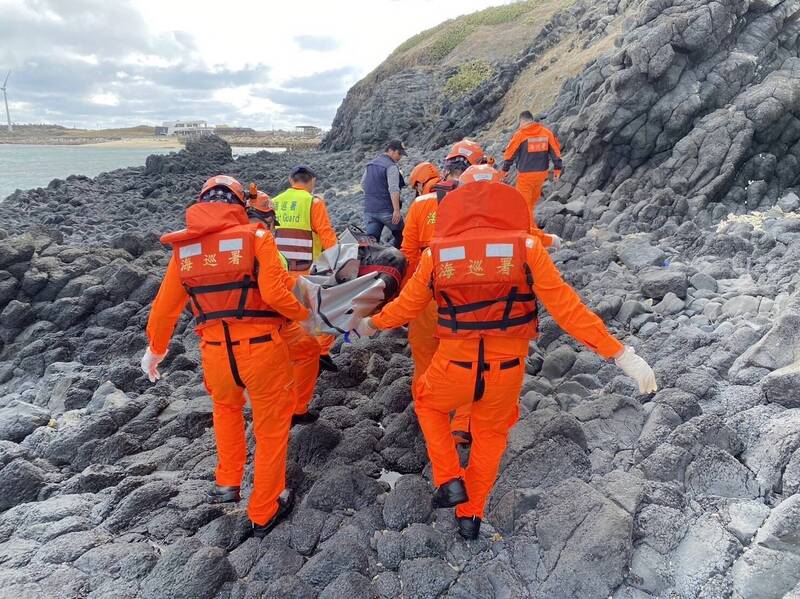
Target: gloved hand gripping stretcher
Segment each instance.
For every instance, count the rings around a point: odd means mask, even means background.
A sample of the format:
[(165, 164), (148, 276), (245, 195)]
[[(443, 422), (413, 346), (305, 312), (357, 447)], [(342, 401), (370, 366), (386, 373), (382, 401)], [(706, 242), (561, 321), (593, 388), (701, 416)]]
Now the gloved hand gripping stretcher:
[(323, 252), (313, 263), (310, 274), (299, 278), (294, 288), (294, 294), (311, 313), (311, 317), (303, 323), (304, 328), (315, 335), (324, 334), (343, 334), (355, 327), (360, 320), (375, 313), (385, 304), (398, 295), (406, 269), (406, 259), (399, 250), (379, 243), (355, 226), (351, 226), (339, 237), (339, 244)]

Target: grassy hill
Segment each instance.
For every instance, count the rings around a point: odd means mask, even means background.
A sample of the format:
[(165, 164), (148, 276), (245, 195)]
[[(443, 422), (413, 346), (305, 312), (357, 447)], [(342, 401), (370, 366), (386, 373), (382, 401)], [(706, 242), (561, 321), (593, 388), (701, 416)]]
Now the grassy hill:
[(389, 137), (402, 136), (413, 144), (437, 147), (449, 141), (445, 129), (455, 136), (474, 133), (476, 128), (498, 133), (511, 126), (522, 109), (541, 112), (552, 104), (565, 81), (581, 72), (586, 64), (613, 46), (613, 40), (621, 31), (625, 10), (610, 12), (607, 7), (598, 8), (584, 0), (524, 0), (451, 19), (411, 37), (395, 49), (387, 59), (352, 88), (339, 110), (323, 146), (334, 149), (377, 145)]

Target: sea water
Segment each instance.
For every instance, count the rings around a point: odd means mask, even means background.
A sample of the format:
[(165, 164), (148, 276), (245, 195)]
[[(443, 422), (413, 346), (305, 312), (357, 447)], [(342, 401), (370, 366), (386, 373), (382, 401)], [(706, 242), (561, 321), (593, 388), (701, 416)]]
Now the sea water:
[[(143, 166), (147, 157), (152, 154), (161, 154), (177, 151), (158, 147), (139, 147), (133, 148), (105, 146), (69, 145), (71, 146), (43, 145), (0, 144), (0, 202), (17, 189), (27, 189), (46, 186), (50, 181), (56, 178), (63, 179), (70, 175), (83, 175), (94, 177), (103, 172), (131, 166)], [(285, 148), (244, 148), (234, 147), (233, 151), (234, 157), (262, 150), (277, 152), (285, 151)]]
[(63, 179), (70, 175), (83, 175), (94, 177), (103, 172), (130, 166), (143, 166), (148, 155), (168, 153), (170, 149), (139, 147), (135, 148), (71, 145), (67, 146), (45, 145), (0, 144), (0, 202), (17, 189), (27, 189), (46, 186), (50, 181), (56, 178)]

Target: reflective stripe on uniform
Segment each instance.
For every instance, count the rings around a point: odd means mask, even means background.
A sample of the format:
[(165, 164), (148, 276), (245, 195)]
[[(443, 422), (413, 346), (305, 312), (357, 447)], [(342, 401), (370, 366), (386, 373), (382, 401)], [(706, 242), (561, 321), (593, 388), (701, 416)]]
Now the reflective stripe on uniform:
[[(302, 257), (303, 260), (312, 260), (321, 253), (322, 249), (318, 235), (313, 231), (311, 217), (311, 209), (313, 204), (323, 202), (319, 198), (302, 189), (290, 188), (273, 198), (276, 209), (276, 217), (281, 224), (276, 229), (276, 239), (279, 249), (286, 249), (290, 251), (299, 247), (311, 247), (311, 257)], [(303, 243), (296, 241), (304, 239)]]
[(514, 253), (514, 248), (513, 244), (486, 244), (486, 257), (513, 257)]
[(458, 246), (460, 247), (444, 248), (440, 249), (439, 256), (439, 260), (443, 262), (449, 261), (460, 260), (465, 260), (465, 246)]
[(179, 247), (179, 258), (183, 259), (199, 255), (202, 253), (202, 247), (200, 243), (196, 243), (194, 244), (187, 245)]
[(278, 239), (278, 244), (281, 246), (288, 246), (309, 247), (309, 248), (313, 246), (313, 239), (306, 239), (292, 238), (280, 236)]
[(282, 249), (281, 253), (285, 256), (286, 259), (293, 260), (302, 260), (311, 261), (312, 257), (313, 257), (311, 251), (306, 252), (284, 251)]
[(228, 251), (241, 251), (243, 247), (243, 241), (240, 237), (236, 239), (227, 239), (219, 241), (219, 252)]

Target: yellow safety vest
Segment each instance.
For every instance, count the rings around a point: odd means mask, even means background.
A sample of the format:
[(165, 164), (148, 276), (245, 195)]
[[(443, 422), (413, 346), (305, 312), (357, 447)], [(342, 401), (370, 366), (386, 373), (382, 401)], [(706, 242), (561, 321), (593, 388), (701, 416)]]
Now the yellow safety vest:
[(290, 271), (304, 271), (309, 269), (313, 260), (321, 253), (321, 243), (318, 236), (312, 229), (311, 216), (311, 208), (314, 201), (314, 196), (308, 192), (301, 189), (290, 188), (273, 198), (277, 219), (281, 224), (276, 229), (276, 241), (279, 251), (285, 256), (288, 261)]

